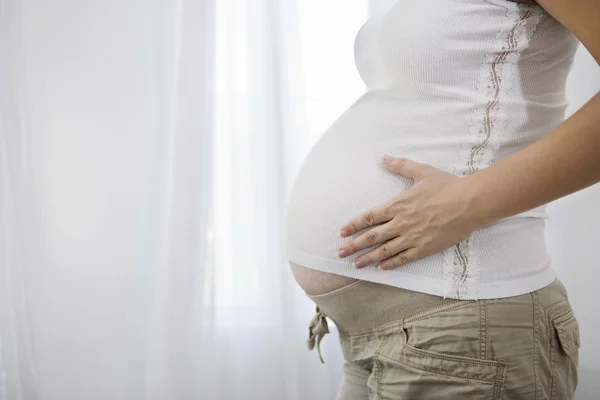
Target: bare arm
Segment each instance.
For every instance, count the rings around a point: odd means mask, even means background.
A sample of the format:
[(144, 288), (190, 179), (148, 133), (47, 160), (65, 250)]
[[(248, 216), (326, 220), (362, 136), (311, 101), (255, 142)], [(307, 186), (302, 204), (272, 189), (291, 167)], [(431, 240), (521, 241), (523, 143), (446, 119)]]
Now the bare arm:
[[(600, 92), (579, 110), (553, 131), (540, 140), (486, 169), (463, 179), (462, 187), (467, 198), (468, 207), (482, 226), (503, 218), (531, 209), (587, 187), (600, 181)], [(600, 64), (600, 0), (538, 0), (538, 3), (556, 19), (575, 34), (596, 60)]]
[[(339, 233), (344, 238), (369, 227), (373, 228), (345, 243), (338, 251), (338, 257), (347, 257), (362, 249), (381, 244), (373, 250), (355, 259), (355, 265), (359, 268), (378, 262), (381, 269), (391, 269), (444, 250), (467, 238), (474, 231), (503, 218), (529, 210), (589, 186), (600, 181), (600, 92), (578, 111), (545, 137), (489, 167), (464, 178), (408, 159), (389, 157), (384, 158), (384, 166), (391, 171), (413, 179), (414, 183), (410, 190), (377, 207), (367, 211), (345, 224)], [(537, 0), (556, 19), (575, 34), (596, 60), (600, 60), (600, 0)]]

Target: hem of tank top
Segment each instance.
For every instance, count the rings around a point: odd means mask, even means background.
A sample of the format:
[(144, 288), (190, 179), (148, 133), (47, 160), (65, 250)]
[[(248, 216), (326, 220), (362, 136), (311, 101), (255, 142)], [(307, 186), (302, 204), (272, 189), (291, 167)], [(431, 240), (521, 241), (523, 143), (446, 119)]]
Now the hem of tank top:
[(507, 222), (533, 220), (540, 220), (545, 221), (549, 219), (549, 216), (547, 212), (546, 203), (544, 205), (536, 207), (530, 210), (517, 214), (511, 216), (505, 217), (490, 224), (483, 228), (478, 230), (484, 230), (487, 228)]
[(528, 3), (523, 1), (529, 1), (527, 0), (484, 0), (489, 3), (491, 3), (490, 4), (509, 9), (516, 9), (520, 6), (533, 6), (542, 7), (536, 2)]
[[(301, 264), (290, 257), (289, 254), (294, 253), (300, 256), (318, 260), (331, 264), (346, 268), (349, 267), (357, 271), (365, 270), (365, 268), (356, 268), (348, 261), (343, 261), (339, 259), (322, 257), (310, 254), (299, 250), (288, 251), (288, 260), (301, 266), (312, 269), (328, 272), (320, 269)], [(551, 267), (551, 263), (552, 257), (546, 252), (546, 257), (543, 263), (540, 263), (541, 268), (538, 270), (544, 270), (549, 267)], [(413, 274), (408, 274), (406, 275), (418, 277), (420, 279), (425, 279), (433, 282), (437, 282), (442, 280), (428, 278)], [(486, 285), (503, 285), (510, 282), (505, 281)], [(431, 256), (437, 256), (442, 254), (444, 252), (440, 252)], [(373, 265), (371, 265), (366, 267), (372, 269)], [(424, 259), (415, 260), (416, 263)], [(384, 273), (385, 271), (376, 270), (379, 272)]]
[[(403, 276), (394, 275), (382, 276), (390, 271), (373, 271), (373, 268), (368, 268), (357, 269), (350, 264), (308, 254), (298, 250), (294, 252), (288, 252), (288, 260), (302, 266), (315, 270), (388, 285), (430, 294), (446, 298), (458, 298), (454, 296), (448, 296), (444, 289), (445, 280), (441, 279), (432, 279), (428, 277), (404, 273)], [(558, 276), (551, 264), (551, 257), (546, 257), (543, 268), (536, 274), (523, 279), (490, 283), (484, 283), (478, 282), (473, 285), (465, 284), (476, 289), (477, 297), (469, 296), (459, 298), (473, 300), (512, 297), (531, 292), (541, 288), (552, 282)], [(314, 267), (323, 264), (331, 266), (344, 266), (343, 270), (335, 268)]]

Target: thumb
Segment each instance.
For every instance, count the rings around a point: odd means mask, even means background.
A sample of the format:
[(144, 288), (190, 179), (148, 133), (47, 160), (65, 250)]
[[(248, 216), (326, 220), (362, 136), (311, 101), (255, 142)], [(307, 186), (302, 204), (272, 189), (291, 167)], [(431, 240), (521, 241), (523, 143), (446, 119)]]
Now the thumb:
[(404, 158), (391, 157), (386, 153), (383, 158), (383, 163), (385, 168), (391, 171), (412, 179), (416, 181), (423, 177), (429, 170), (430, 166), (420, 163)]

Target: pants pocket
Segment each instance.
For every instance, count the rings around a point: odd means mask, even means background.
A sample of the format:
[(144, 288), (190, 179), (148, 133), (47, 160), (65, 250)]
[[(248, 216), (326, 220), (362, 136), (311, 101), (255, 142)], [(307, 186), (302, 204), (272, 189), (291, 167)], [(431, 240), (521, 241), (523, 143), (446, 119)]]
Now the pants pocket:
[(387, 337), (384, 344), (376, 357), (374, 365), (374, 376), (378, 379), (377, 386), (381, 390), (380, 398), (432, 399), (484, 399), (488, 400), (501, 399), (503, 393), (506, 370), (506, 363), (502, 360), (487, 360), (448, 354), (421, 349), (408, 344), (404, 334), (400, 334)]
[(548, 310), (549, 331), (548, 335), (550, 344), (551, 383), (550, 400), (568, 399), (572, 398), (578, 383), (578, 364), (580, 341), (580, 334), (579, 325), (569, 301), (565, 299)]

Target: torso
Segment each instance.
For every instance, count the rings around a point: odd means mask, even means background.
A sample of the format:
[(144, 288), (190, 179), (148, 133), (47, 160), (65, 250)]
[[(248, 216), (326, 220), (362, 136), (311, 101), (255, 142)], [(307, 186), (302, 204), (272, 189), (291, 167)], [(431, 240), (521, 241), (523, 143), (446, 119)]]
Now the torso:
[[(351, 238), (342, 239), (337, 233), (343, 224), (365, 211), (410, 189), (412, 181), (384, 169), (380, 159), (384, 153), (407, 158), (462, 176), (475, 172), (538, 140), (564, 120), (566, 78), (577, 44), (576, 38), (538, 6), (525, 6), (503, 0), (436, 0), (417, 2), (394, 0), (370, 18), (356, 35), (355, 61), (368, 90), (322, 134), (301, 166), (291, 190), (286, 215), (288, 254), (294, 276), (308, 294), (321, 294), (363, 279), (455, 298), (473, 298), (484, 284), (483, 296), (507, 295), (511, 287), (520, 293), (540, 288), (552, 278), (544, 242), (544, 206), (476, 232), (457, 247), (408, 264), (393, 271), (378, 272), (373, 266), (357, 269), (352, 264), (353, 258), (371, 250), (366, 249), (342, 260), (335, 257), (335, 250)], [(508, 282), (498, 290), (498, 282)], [(536, 28), (544, 34), (535, 36)]]

